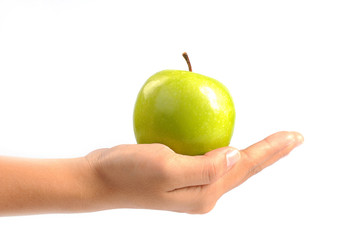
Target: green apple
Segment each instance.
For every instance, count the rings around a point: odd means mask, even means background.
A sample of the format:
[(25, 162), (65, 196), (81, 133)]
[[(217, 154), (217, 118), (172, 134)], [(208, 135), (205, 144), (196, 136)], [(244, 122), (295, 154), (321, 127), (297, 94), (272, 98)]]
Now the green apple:
[(181, 154), (192, 155), (200, 155), (217, 148), (228, 146), (230, 142), (233, 132), (235, 120), (235, 108), (231, 95), (225, 86), (218, 81), (212, 78), (192, 72), (190, 62), (185, 52), (184, 54), (190, 71), (174, 70), (166, 70), (156, 73), (147, 80), (139, 92), (135, 105), (133, 118), (134, 126), (134, 131), (137, 143), (161, 143), (166, 145), (176, 152)]

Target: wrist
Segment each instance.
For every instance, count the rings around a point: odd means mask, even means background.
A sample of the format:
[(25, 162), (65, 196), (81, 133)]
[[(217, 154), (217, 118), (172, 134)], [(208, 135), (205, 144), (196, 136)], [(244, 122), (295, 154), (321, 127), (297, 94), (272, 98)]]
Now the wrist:
[(97, 211), (110, 209), (130, 207), (129, 201), (129, 197), (126, 191), (124, 191), (124, 186), (117, 181), (114, 182), (114, 177), (118, 178), (123, 174), (117, 170), (116, 166), (110, 166), (112, 161), (108, 161), (107, 157), (110, 150), (109, 148), (102, 148), (94, 151), (85, 156), (81, 162), (84, 167), (80, 167), (80, 173), (82, 181), (83, 196), (82, 200), (85, 211)]
[(107, 182), (105, 177), (101, 173), (100, 166), (101, 168), (100, 160), (102, 153), (107, 149), (99, 149), (90, 153), (83, 157), (78, 159), (76, 168), (75, 168), (78, 176), (77, 181), (79, 186), (80, 192), (79, 197), (80, 203), (80, 207), (82, 211), (87, 212), (105, 210), (109, 208), (112, 208), (109, 203), (109, 197), (111, 200), (112, 191), (112, 187)]
[(73, 186), (74, 186), (72, 190), (75, 196), (73, 205), (68, 207), (70, 212), (88, 212), (102, 210), (102, 199), (105, 195), (104, 184), (97, 171), (96, 167), (89, 161), (88, 154), (87, 156), (78, 158), (73, 162), (73, 166), (70, 167), (73, 176), (72, 178), (74, 183)]

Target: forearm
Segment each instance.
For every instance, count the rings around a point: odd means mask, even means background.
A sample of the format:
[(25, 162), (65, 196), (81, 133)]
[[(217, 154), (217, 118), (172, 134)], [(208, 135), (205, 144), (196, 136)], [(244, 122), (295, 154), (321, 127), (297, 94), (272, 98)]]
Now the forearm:
[(89, 186), (92, 184), (89, 181), (89, 170), (84, 158), (62, 159), (33, 159), (4, 157), (0, 156), (0, 216), (9, 215), (35, 214), (42, 213), (69, 212), (80, 212), (89, 210), (90, 198)]

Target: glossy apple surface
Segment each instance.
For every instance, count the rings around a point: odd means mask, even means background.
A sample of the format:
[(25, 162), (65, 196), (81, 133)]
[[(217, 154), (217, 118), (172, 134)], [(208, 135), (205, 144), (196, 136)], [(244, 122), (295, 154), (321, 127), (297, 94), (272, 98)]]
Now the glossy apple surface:
[(225, 86), (218, 81), (209, 77), (188, 71), (176, 70), (165, 70), (155, 74), (148, 79), (141, 89), (138, 95), (135, 106), (133, 119), (135, 136), (138, 143), (161, 143), (166, 145), (178, 153), (189, 155), (199, 155), (220, 147), (228, 146), (230, 142), (233, 132), (235, 120), (235, 111), (234, 104), (229, 92)]

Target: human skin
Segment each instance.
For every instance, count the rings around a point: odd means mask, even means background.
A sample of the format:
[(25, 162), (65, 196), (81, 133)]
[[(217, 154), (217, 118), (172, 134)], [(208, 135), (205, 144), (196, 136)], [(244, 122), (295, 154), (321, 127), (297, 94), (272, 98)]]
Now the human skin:
[(225, 147), (214, 150), (200, 156), (189, 156), (177, 154), (169, 148), (161, 144), (143, 144), (121, 145), (110, 148), (98, 149), (83, 157), (67, 159), (34, 159), (0, 156), (0, 216), (37, 214), (48, 213), (65, 213), (88, 212), (120, 208), (137, 208), (165, 210), (195, 214), (201, 214), (206, 213), (213, 209), (217, 201), (222, 195), (241, 184), (249, 178), (285, 156), (304, 141), (302, 135), (296, 132), (278, 132), (245, 149), (241, 150), (231, 147)]

